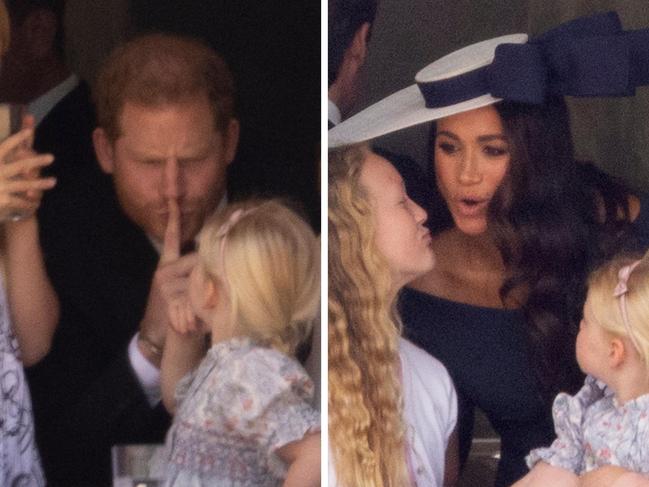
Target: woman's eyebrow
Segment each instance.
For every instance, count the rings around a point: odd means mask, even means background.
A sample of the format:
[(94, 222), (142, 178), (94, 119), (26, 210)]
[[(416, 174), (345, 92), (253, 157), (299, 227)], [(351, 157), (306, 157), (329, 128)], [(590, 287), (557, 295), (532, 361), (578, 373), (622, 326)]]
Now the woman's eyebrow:
[[(478, 136), (476, 140), (481, 143), (488, 142), (495, 140), (501, 140), (505, 142), (509, 142), (509, 138), (506, 135), (497, 133), (499, 134), (489, 134)], [(448, 131), (441, 131), (437, 133), (437, 136), (444, 136), (452, 139), (460, 142), (460, 137), (453, 133)]]
[(479, 136), (477, 140), (480, 142), (488, 142), (496, 140), (500, 140), (505, 142), (509, 142), (509, 138), (506, 136), (502, 134), (487, 134), (489, 135), (485, 135)]
[(458, 136), (451, 132), (445, 131), (440, 131), (435, 135), (438, 137), (442, 135), (455, 140), (460, 140)]

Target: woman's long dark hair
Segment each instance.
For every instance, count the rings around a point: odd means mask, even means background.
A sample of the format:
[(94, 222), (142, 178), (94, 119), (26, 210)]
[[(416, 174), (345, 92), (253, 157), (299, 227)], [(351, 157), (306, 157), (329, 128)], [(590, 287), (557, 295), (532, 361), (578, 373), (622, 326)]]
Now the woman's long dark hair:
[[(488, 213), (489, 227), (509, 273), (499, 292), (504, 301), (512, 290), (522, 285), (527, 291), (527, 298), (522, 307), (526, 319), (528, 343), (532, 364), (547, 397), (551, 398), (560, 390), (575, 391), (584, 380), (575, 361), (574, 345), (586, 292), (586, 279), (590, 271), (603, 260), (611, 257), (619, 248), (620, 236), (628, 219), (627, 192), (619, 185), (612, 185), (617, 192), (608, 194), (609, 181), (604, 174), (588, 167), (580, 168), (574, 158), (567, 108), (562, 98), (555, 98), (540, 106), (502, 102), (495, 105), (503, 124), (503, 128), (510, 141), (511, 164), (508, 173), (491, 202)], [(440, 215), (431, 215), (428, 221), (436, 223), (436, 232), (453, 224), (445, 204), (438, 205)], [(435, 128), (433, 126), (430, 148), (434, 147)], [(434, 199), (441, 197), (436, 189)]]

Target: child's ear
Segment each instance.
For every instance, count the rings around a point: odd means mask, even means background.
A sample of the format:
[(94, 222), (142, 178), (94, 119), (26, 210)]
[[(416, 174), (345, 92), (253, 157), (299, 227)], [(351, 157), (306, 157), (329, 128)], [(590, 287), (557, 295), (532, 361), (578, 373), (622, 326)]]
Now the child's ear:
[(627, 352), (625, 343), (622, 339), (618, 337), (612, 338), (610, 343), (609, 358), (610, 363), (611, 367), (617, 367), (621, 365), (625, 361)]
[(204, 292), (204, 297), (203, 304), (204, 308), (208, 309), (212, 309), (217, 306), (219, 299), (221, 291), (220, 286), (212, 279), (209, 278), (205, 279)]

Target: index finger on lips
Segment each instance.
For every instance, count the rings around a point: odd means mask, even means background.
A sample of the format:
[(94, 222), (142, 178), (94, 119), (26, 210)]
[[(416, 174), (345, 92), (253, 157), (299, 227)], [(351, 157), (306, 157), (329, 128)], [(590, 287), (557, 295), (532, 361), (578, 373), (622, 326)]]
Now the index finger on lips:
[(164, 237), (163, 248), (161, 258), (161, 263), (168, 263), (178, 260), (180, 256), (180, 234), (181, 230), (180, 225), (180, 212), (177, 201), (174, 199), (170, 199), (168, 203), (168, 218), (167, 225)]

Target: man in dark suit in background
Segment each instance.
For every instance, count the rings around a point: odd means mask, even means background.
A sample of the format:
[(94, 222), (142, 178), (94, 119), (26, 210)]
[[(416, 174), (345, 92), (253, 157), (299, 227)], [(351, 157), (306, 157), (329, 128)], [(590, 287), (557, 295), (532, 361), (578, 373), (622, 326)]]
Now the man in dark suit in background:
[(57, 177), (57, 186), (45, 194), (38, 212), (42, 239), (57, 233), (60, 215), (66, 213), (61, 210), (79, 204), (68, 196), (76, 190), (86, 193), (96, 207), (105, 205), (109, 199), (110, 179), (99, 170), (92, 144), (92, 132), (96, 125), (95, 114), (88, 84), (69, 71), (64, 59), (64, 46), (65, 42), (64, 21), (65, 0), (5, 0), (9, 12), (12, 36), (9, 49), (3, 57), (0, 72), (0, 102), (20, 103), (26, 105), (27, 112), (34, 116), (36, 125), (33, 147), (37, 152), (52, 153), (55, 158), (54, 163), (43, 171), (44, 175)]
[(64, 0), (5, 0), (10, 16), (12, 38), (9, 49), (3, 57), (0, 72), (0, 102), (20, 103), (27, 105), (27, 111), (35, 117), (36, 126), (34, 147), (37, 151), (53, 153), (56, 160), (47, 171), (48, 175), (55, 175), (59, 180), (56, 191), (63, 191), (67, 174), (82, 166), (91, 167), (96, 166), (92, 145), (91, 134), (96, 123), (88, 85), (69, 71), (64, 60), (64, 31), (63, 24)]
[(360, 87), (360, 77), (361, 69), (366, 60), (372, 24), (375, 18), (378, 4), (378, 0), (329, 0), (328, 11), (328, 89), (329, 107), (328, 112), (329, 128), (341, 122), (344, 117), (348, 116), (356, 100)]
[[(329, 103), (328, 113), (329, 129), (338, 124), (348, 116), (362, 87), (361, 70), (367, 58), (369, 41), (378, 6), (378, 0), (329, 0), (329, 38), (328, 93)], [(421, 167), (410, 158), (373, 146), (373, 150), (391, 162), (400, 173), (406, 182), (408, 195), (428, 212), (431, 205), (429, 181)]]
[[(28, 370), (36, 421), (37, 437), (49, 485), (110, 485), (110, 447), (117, 444), (161, 442), (170, 420), (160, 403), (159, 367), (168, 322), (164, 295), (182, 290), (196, 258), (189, 249), (205, 218), (226, 201), (226, 171), (235, 154), (240, 128), (234, 112), (234, 84), (229, 69), (218, 55), (201, 43), (173, 36), (151, 35), (135, 39), (114, 51), (100, 72), (95, 95), (99, 127), (93, 133), (95, 150), (102, 170), (111, 176), (114, 190), (105, 204), (96, 200), (82, 173), (70, 180), (65, 202), (54, 200), (56, 221), (44, 227), (42, 241), (47, 268), (61, 303), (61, 317), (50, 353), (37, 365)], [(159, 262), (159, 253), (172, 211), (180, 214), (178, 246), (189, 252), (175, 261)]]

